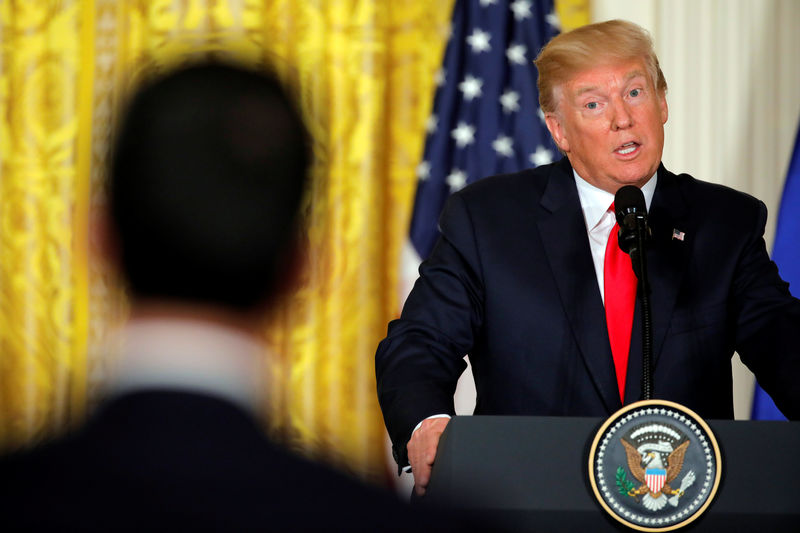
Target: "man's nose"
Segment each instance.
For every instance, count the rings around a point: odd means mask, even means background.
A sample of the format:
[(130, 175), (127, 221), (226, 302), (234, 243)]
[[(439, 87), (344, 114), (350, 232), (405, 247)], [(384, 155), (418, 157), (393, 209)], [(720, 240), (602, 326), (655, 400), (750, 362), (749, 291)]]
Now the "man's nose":
[(612, 115), (611, 126), (613, 130), (617, 130), (629, 128), (633, 125), (633, 118), (628, 106), (624, 100), (618, 100), (611, 103), (612, 109)]

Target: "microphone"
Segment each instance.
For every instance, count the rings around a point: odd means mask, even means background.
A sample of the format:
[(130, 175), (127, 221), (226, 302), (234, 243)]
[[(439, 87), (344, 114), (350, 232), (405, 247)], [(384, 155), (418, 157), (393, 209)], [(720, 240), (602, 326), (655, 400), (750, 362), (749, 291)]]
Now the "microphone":
[(631, 255), (637, 277), (642, 278), (638, 268), (636, 257), (640, 251), (639, 236), (641, 235), (642, 243), (647, 244), (651, 238), (651, 232), (647, 222), (647, 210), (644, 195), (638, 187), (628, 184), (617, 191), (614, 201), (616, 218), (620, 229), (618, 238), (620, 247), (624, 252)]
[(627, 185), (619, 189), (615, 195), (614, 205), (616, 218), (620, 228), (618, 235), (619, 245), (622, 250), (630, 255), (633, 270), (639, 281), (637, 295), (641, 303), (642, 323), (642, 348), (643, 362), (642, 385), (642, 400), (650, 400), (653, 394), (652, 363), (652, 349), (653, 345), (652, 330), (651, 305), (649, 295), (650, 290), (648, 278), (646, 256), (643, 249), (651, 239), (651, 232), (648, 224), (646, 203), (643, 194), (639, 188), (631, 185)]

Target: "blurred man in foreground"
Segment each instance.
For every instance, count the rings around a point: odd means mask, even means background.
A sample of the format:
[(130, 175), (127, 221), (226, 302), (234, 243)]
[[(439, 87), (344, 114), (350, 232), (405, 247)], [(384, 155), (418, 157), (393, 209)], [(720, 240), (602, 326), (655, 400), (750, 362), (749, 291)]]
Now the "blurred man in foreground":
[(200, 64), (179, 69), (145, 85), (135, 95), (121, 121), (110, 170), (108, 252), (128, 286), (131, 304), (130, 319), (123, 331), (119, 371), (106, 402), (82, 429), (67, 438), (0, 461), (0, 520), (4, 530), (35, 529), (118, 531), (123, 530), (359, 530), (410, 529), (412, 519), (392, 494), (374, 491), (329, 470), (286, 453), (265, 438), (256, 416), (262, 401), (257, 386), (264, 349), (257, 340), (264, 315), (290, 287), (293, 270), (297, 268), (299, 213), (310, 161), (310, 142), (298, 110), (276, 80), (269, 74), (231, 65)]
[(399, 467), (412, 467), (417, 494), (425, 493), (439, 439), (454, 411), (453, 394), (468, 353), (477, 389), (475, 414), (604, 417), (642, 398), (642, 325), (630, 257), (619, 249), (613, 203), (617, 190), (629, 184), (642, 190), (653, 238), (646, 253), (653, 311), (653, 398), (679, 402), (706, 418), (733, 419), (731, 358), (735, 350), (788, 418), (800, 420), (800, 302), (791, 295), (768, 256), (763, 237), (767, 214), (763, 203), (746, 194), (670, 172), (661, 164), (667, 108), (667, 84), (646, 31), (627, 21), (609, 21), (583, 27), (553, 38), (536, 59), (540, 102), (549, 131), (565, 157), (559, 162), (520, 172), (481, 180), (452, 195), (440, 218), (440, 237), (406, 302), (401, 318), (392, 322), (376, 353), (378, 395)]

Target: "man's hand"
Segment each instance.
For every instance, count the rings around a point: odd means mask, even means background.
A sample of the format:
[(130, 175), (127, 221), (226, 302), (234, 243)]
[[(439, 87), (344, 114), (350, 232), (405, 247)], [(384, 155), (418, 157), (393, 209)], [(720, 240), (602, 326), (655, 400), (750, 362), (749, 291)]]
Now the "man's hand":
[(450, 419), (446, 418), (434, 418), (424, 420), (419, 428), (413, 434), (407, 445), (408, 456), (414, 478), (415, 493), (419, 496), (424, 495), (430, 479), (431, 471), (440, 437)]

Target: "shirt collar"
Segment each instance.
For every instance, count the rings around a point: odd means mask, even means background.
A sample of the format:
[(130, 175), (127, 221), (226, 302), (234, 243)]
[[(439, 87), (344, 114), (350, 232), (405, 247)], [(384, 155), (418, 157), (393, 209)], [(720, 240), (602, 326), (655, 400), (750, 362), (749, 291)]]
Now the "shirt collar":
[[(578, 175), (578, 174), (573, 168), (573, 173), (583, 213), (588, 230), (592, 229), (600, 223), (611, 204), (614, 200), (614, 195), (591, 184)], [(643, 193), (648, 211), (649, 212), (657, 181), (657, 172), (640, 188)]]
[(115, 395), (149, 389), (174, 389), (220, 397), (254, 413), (258, 411), (263, 402), (259, 392), (267, 349), (253, 338), (240, 331), (218, 324), (205, 321), (171, 318), (131, 320), (121, 331), (118, 340), (120, 351), (109, 387), (109, 394)]

